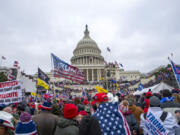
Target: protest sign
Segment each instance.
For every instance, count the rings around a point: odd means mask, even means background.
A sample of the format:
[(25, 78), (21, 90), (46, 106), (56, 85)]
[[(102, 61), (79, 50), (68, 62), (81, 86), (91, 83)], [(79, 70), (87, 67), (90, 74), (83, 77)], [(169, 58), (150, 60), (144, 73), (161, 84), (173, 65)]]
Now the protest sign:
[(13, 81), (1, 82), (0, 85), (0, 104), (8, 104), (17, 102), (21, 102), (22, 100), (22, 95), (23, 97), (22, 90), (22, 86), (20, 82), (15, 80)]
[(154, 114), (150, 111), (149, 111), (147, 115), (146, 120), (145, 126), (146, 130), (148, 133), (148, 134), (159, 135), (167, 135), (166, 130), (162, 123), (160, 119), (156, 118)]

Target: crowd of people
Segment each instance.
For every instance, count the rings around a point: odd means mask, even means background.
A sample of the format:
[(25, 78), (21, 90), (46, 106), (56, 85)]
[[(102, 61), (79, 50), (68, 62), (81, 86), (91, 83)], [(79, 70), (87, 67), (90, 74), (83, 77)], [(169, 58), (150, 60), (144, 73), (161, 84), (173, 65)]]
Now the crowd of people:
[(89, 94), (88, 97), (74, 97), (70, 96), (62, 99), (55, 94), (52, 96), (45, 96), (39, 101), (38, 101), (31, 97), (26, 97), (27, 99), (20, 103), (15, 103), (8, 105), (0, 104), (0, 135), (69, 135), (180, 135), (180, 96), (179, 91), (174, 90), (170, 91), (165, 89), (159, 93), (154, 93), (150, 90), (142, 95), (122, 94), (118, 92), (112, 91), (107, 94), (105, 93), (97, 93), (94, 95)]

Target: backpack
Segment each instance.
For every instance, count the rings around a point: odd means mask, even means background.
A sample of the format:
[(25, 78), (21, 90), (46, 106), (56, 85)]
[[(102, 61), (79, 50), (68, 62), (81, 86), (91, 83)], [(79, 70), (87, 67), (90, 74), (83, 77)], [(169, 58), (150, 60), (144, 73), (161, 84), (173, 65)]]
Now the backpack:
[[(163, 123), (166, 118), (168, 114), (168, 112), (163, 111), (162, 116), (161, 114), (160, 119)], [(144, 117), (146, 120), (146, 117), (147, 113), (144, 113)]]

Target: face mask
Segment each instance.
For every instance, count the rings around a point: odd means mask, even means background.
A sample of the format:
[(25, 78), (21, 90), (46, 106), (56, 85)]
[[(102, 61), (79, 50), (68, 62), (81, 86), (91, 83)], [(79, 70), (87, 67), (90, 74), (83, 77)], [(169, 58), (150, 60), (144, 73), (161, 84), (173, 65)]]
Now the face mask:
[(128, 111), (128, 109), (129, 111), (128, 106), (127, 107), (122, 105), (120, 105), (120, 110), (124, 113)]

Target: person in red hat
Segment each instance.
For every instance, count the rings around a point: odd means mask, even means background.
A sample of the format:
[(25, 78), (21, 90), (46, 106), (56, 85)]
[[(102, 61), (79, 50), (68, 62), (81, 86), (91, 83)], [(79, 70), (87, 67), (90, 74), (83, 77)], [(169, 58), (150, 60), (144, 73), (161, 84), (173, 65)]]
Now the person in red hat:
[(144, 113), (147, 113), (149, 106), (149, 99), (152, 95), (152, 93), (150, 91), (146, 93), (146, 98), (144, 102)]
[(86, 98), (83, 102), (84, 105), (88, 105), (89, 103), (89, 102)]
[(108, 102), (108, 98), (107, 94), (103, 93), (98, 93), (94, 96), (94, 100), (97, 106), (97, 107), (101, 104)]
[(96, 95), (92, 98), (94, 99), (91, 103), (91, 105), (93, 109), (92, 113), (91, 111), (92, 114), (96, 112), (98, 106), (101, 104), (108, 102), (108, 98), (107, 94), (103, 93), (96, 93)]
[(77, 116), (76, 118), (79, 123), (80, 123), (83, 117), (88, 115), (86, 111), (80, 111)]
[(59, 118), (59, 119), (56, 126), (56, 130), (54, 135), (79, 135), (78, 120), (77, 122), (76, 117), (78, 113), (78, 109), (76, 105), (72, 104), (65, 104), (64, 109), (64, 119), (63, 117)]

